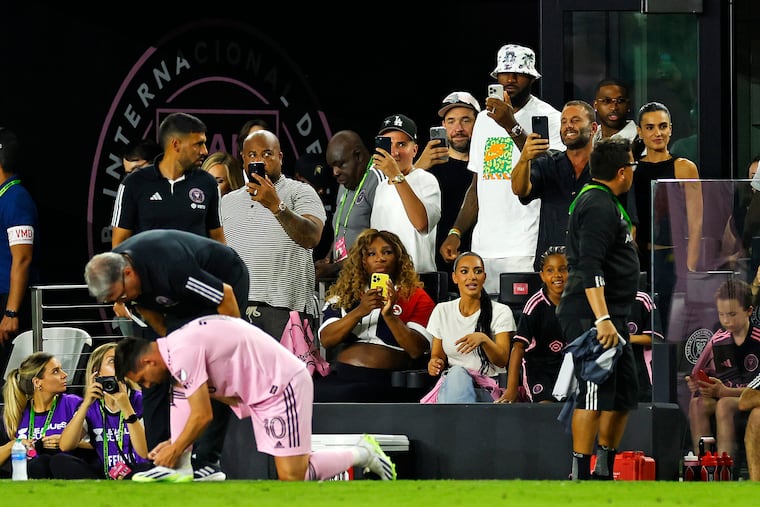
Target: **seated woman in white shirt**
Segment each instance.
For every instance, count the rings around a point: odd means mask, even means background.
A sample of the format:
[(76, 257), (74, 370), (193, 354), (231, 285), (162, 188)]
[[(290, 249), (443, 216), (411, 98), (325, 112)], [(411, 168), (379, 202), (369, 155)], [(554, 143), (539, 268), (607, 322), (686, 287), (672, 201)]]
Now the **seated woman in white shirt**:
[(456, 403), (493, 402), (501, 397), (502, 391), (498, 386), (496, 376), (505, 372), (509, 357), (509, 347), (515, 324), (512, 312), (508, 306), (491, 300), (484, 288), (486, 274), (482, 258), (474, 252), (466, 252), (459, 255), (454, 262), (452, 278), (458, 288), (461, 297), (455, 300), (439, 303), (433, 310), (428, 325), (428, 330), (433, 336), (432, 352), (428, 365), (428, 373), (432, 376), (441, 376), (431, 392), (421, 400), (427, 403)]

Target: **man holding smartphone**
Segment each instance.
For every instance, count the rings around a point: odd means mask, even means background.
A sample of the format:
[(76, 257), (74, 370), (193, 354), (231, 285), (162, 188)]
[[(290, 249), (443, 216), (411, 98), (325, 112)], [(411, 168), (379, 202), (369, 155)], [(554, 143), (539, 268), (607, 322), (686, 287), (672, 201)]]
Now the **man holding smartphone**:
[[(435, 176), (441, 189), (441, 215), (436, 234), (436, 245), (440, 246), (449, 234), (456, 234), (460, 239), (460, 250), (465, 251), (470, 250), (471, 232), (458, 230), (453, 227), (468, 188), (472, 180), (472, 174), (467, 168), (472, 137), (476, 116), (481, 110), (480, 105), (473, 95), (464, 91), (456, 91), (447, 95), (443, 100), (438, 112), (442, 127), (445, 131), (447, 146), (443, 146), (438, 140), (431, 139), (415, 163), (415, 167), (424, 169)], [(436, 252), (436, 266), (438, 271), (451, 272), (451, 261), (444, 259), (440, 252)]]
[(319, 243), (326, 218), (325, 208), (317, 192), (311, 185), (285, 176), (282, 171), (283, 157), (278, 136), (267, 130), (259, 130), (249, 133), (244, 141), (241, 156), (246, 167), (251, 163), (264, 163), (265, 177), (253, 172), (249, 175), (251, 179), (244, 187), (230, 192), (223, 197), (221, 209), (222, 223), (227, 242), (243, 260), (249, 270), (250, 282), (245, 318), (279, 340), (282, 336), (292, 311), (298, 312), (301, 323), (313, 326), (318, 317), (318, 308), (314, 298), (315, 272), (312, 250)]
[(519, 160), (512, 173), (511, 185), (514, 193), (523, 205), (527, 205), (538, 199), (541, 200), (538, 238), (536, 248), (536, 261), (533, 267), (533, 271), (540, 271), (540, 254), (551, 246), (561, 246), (566, 244), (566, 229), (570, 202), (583, 186), (590, 181), (589, 160), (593, 145), (591, 140), (597, 129), (594, 110), (589, 104), (583, 101), (576, 100), (566, 103), (562, 110), (560, 135), (566, 151), (549, 150), (549, 140), (534, 132), (528, 135)]
[(471, 183), (454, 225), (439, 250), (444, 260), (453, 261), (459, 253), (461, 240), (457, 232), (469, 231), (473, 225), (472, 248), (483, 257), (487, 277), (484, 287), (489, 294), (499, 293), (499, 276), (500, 272), (532, 271), (536, 254), (540, 203), (536, 201), (526, 206), (521, 204), (511, 188), (512, 173), (531, 128), (531, 117), (541, 115), (549, 117), (549, 146), (554, 149), (565, 150), (559, 136), (560, 111), (531, 94), (531, 85), (542, 76), (536, 69), (533, 49), (513, 44), (507, 44), (498, 50), (496, 66), (491, 74), (504, 88), (503, 98), (492, 97), (486, 98), (485, 109), (478, 113), (473, 130), (468, 169), (473, 173)]
[(441, 212), (441, 197), (439, 184), (435, 177), (414, 167), (413, 159), (417, 152), (417, 125), (407, 115), (395, 114), (384, 119), (377, 135), (391, 138), (391, 151), (378, 147), (373, 158), (375, 167), (384, 173), (385, 179), (377, 187), (370, 220), (370, 228), (391, 231), (398, 235), (412, 258), (416, 272), (436, 271), (435, 256), (436, 227), (439, 221)]

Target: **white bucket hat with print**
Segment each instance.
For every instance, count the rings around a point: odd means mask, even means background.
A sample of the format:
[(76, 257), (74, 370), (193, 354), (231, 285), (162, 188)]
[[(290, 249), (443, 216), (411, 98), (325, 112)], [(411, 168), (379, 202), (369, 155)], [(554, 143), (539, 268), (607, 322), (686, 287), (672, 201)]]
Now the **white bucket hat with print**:
[(525, 74), (537, 79), (542, 75), (535, 69), (535, 54), (533, 50), (523, 46), (512, 44), (508, 44), (501, 47), (497, 54), (497, 61), (496, 68), (492, 71), (491, 76), (496, 79), (499, 73), (516, 73)]

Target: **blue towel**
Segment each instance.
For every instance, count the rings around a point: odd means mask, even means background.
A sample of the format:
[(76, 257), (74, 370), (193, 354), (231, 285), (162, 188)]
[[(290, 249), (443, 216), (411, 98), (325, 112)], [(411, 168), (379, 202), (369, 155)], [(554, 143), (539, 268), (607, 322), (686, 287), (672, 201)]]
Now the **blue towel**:
[[(583, 380), (599, 384), (607, 380), (613, 371), (618, 359), (622, 354), (626, 341), (620, 335), (617, 346), (609, 349), (604, 349), (596, 338), (597, 334), (597, 328), (593, 327), (565, 346), (565, 352), (572, 355), (575, 368)], [(572, 433), (572, 416), (576, 399), (576, 392), (571, 392), (568, 396), (557, 419), (561, 423), (567, 433)]]

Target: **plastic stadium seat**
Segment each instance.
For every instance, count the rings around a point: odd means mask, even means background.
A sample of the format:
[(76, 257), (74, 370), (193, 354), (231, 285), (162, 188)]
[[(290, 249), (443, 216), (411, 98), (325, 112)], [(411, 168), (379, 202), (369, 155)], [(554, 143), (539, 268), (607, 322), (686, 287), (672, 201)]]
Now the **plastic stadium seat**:
[(500, 274), (500, 288), (497, 300), (501, 303), (508, 305), (512, 311), (516, 324), (522, 312), (525, 304), (530, 297), (540, 289), (542, 285), (542, 281), (538, 272), (504, 272)]
[[(92, 339), (89, 333), (82, 329), (71, 327), (49, 327), (43, 329), (43, 351), (48, 352), (56, 356), (61, 363), (63, 369), (71, 378), (73, 384), (75, 378), (80, 371), (79, 364), (82, 358), (90, 349), (92, 345)], [(18, 367), (33, 351), (33, 334), (32, 330), (21, 332), (13, 341), (13, 348), (3, 376), (6, 380), (9, 371)]]

